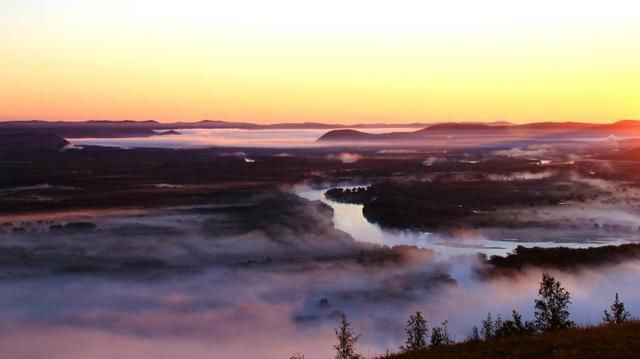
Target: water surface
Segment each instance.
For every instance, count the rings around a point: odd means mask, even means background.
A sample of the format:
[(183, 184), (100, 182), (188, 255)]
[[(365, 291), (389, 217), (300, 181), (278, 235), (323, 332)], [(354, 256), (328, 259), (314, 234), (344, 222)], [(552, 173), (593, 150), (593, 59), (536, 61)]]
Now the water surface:
[[(440, 259), (447, 259), (453, 256), (483, 254), (488, 256), (497, 255), (503, 256), (512, 252), (517, 246), (550, 248), (555, 247), (584, 248), (608, 245), (617, 245), (637, 241), (637, 237), (621, 234), (615, 236), (605, 233), (600, 233), (593, 231), (580, 232), (554, 231), (542, 228), (538, 229), (534, 237), (524, 231), (505, 230), (467, 233), (463, 236), (446, 236), (436, 233), (407, 230), (388, 230), (368, 221), (363, 214), (363, 205), (355, 204), (341, 203), (328, 199), (324, 194), (328, 188), (322, 189), (306, 189), (297, 193), (302, 197), (311, 200), (319, 200), (330, 206), (334, 212), (333, 220), (336, 228), (348, 232), (355, 240), (390, 246), (399, 245), (411, 245), (434, 250)], [(544, 237), (548, 240), (538, 240)]]

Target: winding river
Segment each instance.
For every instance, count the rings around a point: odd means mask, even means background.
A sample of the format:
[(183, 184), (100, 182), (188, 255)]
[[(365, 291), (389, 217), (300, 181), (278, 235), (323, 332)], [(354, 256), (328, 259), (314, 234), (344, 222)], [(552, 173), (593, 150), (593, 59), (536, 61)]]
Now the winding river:
[[(484, 254), (488, 256), (497, 255), (503, 256), (513, 251), (517, 246), (549, 248), (554, 247), (586, 248), (607, 245), (618, 245), (631, 242), (635, 238), (627, 236), (620, 236), (594, 235), (591, 231), (587, 237), (578, 233), (569, 234), (564, 233), (556, 239), (551, 235), (549, 239), (542, 241), (525, 237), (517, 238), (494, 237), (480, 233), (466, 233), (460, 236), (445, 236), (429, 232), (420, 232), (409, 230), (387, 230), (374, 223), (369, 222), (363, 215), (363, 205), (342, 203), (330, 200), (323, 194), (330, 188), (314, 189), (306, 188), (295, 192), (300, 196), (309, 200), (319, 200), (331, 207), (334, 212), (333, 220), (336, 228), (348, 233), (356, 240), (390, 246), (399, 245), (411, 245), (434, 250), (440, 259), (445, 260), (454, 256)], [(339, 188), (353, 188), (359, 186), (342, 186)], [(539, 232), (546, 231), (540, 228)]]

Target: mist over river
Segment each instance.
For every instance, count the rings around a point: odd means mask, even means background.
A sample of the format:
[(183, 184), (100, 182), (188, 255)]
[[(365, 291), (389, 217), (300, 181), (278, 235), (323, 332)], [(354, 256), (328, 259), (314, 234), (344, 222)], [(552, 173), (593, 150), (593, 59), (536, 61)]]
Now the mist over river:
[[(229, 128), (231, 129), (176, 129), (180, 134), (161, 135), (145, 137), (105, 138), (71, 138), (67, 139), (75, 146), (85, 146), (89, 145), (100, 146), (109, 146), (127, 148), (145, 147), (164, 148), (198, 148), (218, 146), (223, 147), (268, 148), (302, 148), (323, 145), (316, 143), (317, 139), (331, 129), (286, 129), (252, 130)], [(408, 132), (417, 131), (421, 128), (387, 128), (367, 128), (362, 130), (368, 133)]]
[[(334, 212), (333, 218), (336, 228), (345, 231), (358, 241), (369, 242), (387, 246), (404, 245), (410, 245), (435, 250), (440, 259), (449, 259), (453, 257), (464, 255), (474, 255), (481, 253), (488, 256), (497, 255), (503, 256), (513, 251), (517, 246), (550, 248), (560, 246), (572, 248), (585, 248), (609, 245), (616, 245), (638, 241), (636, 236), (597, 234), (591, 232), (586, 236), (582, 233), (575, 233), (559, 232), (551, 230), (541, 231), (534, 234), (522, 231), (501, 229), (499, 234), (497, 230), (489, 231), (464, 232), (457, 235), (444, 235), (436, 233), (407, 230), (399, 230), (383, 229), (376, 224), (369, 222), (363, 215), (363, 205), (358, 204), (340, 203), (326, 198), (324, 194), (328, 188), (318, 189), (310, 189), (306, 188), (296, 193), (302, 197), (311, 200), (319, 200), (331, 207)], [(359, 186), (347, 186), (339, 188), (353, 188)], [(549, 238), (541, 241), (540, 238)]]
[[(287, 358), (295, 352), (304, 353), (306, 358), (332, 358), (337, 311), (344, 311), (358, 333), (362, 334), (357, 350), (369, 356), (395, 350), (403, 343), (405, 322), (411, 311), (422, 310), (432, 326), (448, 319), (450, 331), (457, 340), (464, 339), (488, 312), (507, 316), (514, 308), (521, 311), (525, 319), (530, 319), (541, 271), (531, 270), (517, 276), (483, 280), (474, 277), (473, 267), (480, 264), (476, 253), (505, 254), (517, 244), (512, 241), (442, 237), (432, 234), (385, 231), (363, 219), (361, 206), (336, 203), (323, 198), (324, 189), (299, 188), (294, 193), (311, 200), (321, 200), (333, 208), (335, 227), (358, 240), (384, 245), (410, 244), (436, 251), (434, 256), (419, 252), (411, 254), (403, 262), (394, 264), (361, 264), (346, 257), (332, 261), (298, 260), (270, 260), (240, 264), (236, 261), (223, 261), (232, 253), (261, 253), (267, 250), (260, 231), (212, 243), (202, 226), (222, 217), (206, 214), (216, 208), (150, 210), (102, 212), (57, 213), (54, 220), (69, 221), (93, 221), (98, 228), (89, 234), (74, 233), (61, 237), (42, 233), (15, 235), (3, 233), (0, 240), (7, 246), (13, 243), (35, 248), (41, 253), (56, 253), (56, 243), (64, 243), (64, 250), (80, 253), (86, 245), (94, 251), (114, 250), (115, 255), (157, 252), (177, 269), (137, 273), (124, 271), (107, 274), (84, 272), (54, 272), (44, 275), (14, 269), (3, 270), (0, 285), (0, 357), (9, 358), (134, 357), (139, 358)], [(635, 316), (640, 312), (640, 262), (627, 263), (569, 273), (553, 273), (572, 294), (571, 317), (579, 323), (597, 323), (617, 291)], [(581, 246), (600, 245), (600, 241), (529, 242), (525, 245), (562, 245)], [(180, 270), (180, 263), (189, 263), (199, 257), (205, 264), (197, 270)], [(17, 217), (9, 220), (26, 224), (36, 218)]]

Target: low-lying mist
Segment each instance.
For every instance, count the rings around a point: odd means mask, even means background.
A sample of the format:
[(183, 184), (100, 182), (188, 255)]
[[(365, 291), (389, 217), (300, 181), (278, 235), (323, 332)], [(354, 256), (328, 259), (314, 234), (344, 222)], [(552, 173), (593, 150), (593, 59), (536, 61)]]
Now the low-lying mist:
[[(193, 358), (238, 358), (285, 357), (300, 351), (308, 358), (331, 357), (338, 312), (345, 312), (357, 331), (363, 335), (358, 347), (364, 354), (375, 355), (402, 345), (405, 321), (411, 311), (422, 310), (432, 326), (448, 319), (451, 332), (460, 341), (489, 312), (506, 315), (516, 308), (529, 320), (542, 269), (527, 269), (515, 275), (481, 279), (477, 275), (477, 268), (488, 264), (474, 254), (441, 256), (432, 249), (358, 241), (335, 225), (337, 211), (317, 201), (309, 201), (284, 192), (221, 205), (141, 210), (86, 212), (10, 218), (10, 227), (22, 229), (0, 234), (2, 251), (0, 294), (3, 321), (0, 327), (0, 356), (29, 358), (112, 357), (163, 358), (186, 356)], [(640, 311), (640, 288), (634, 278), (640, 271), (637, 261), (578, 271), (554, 273), (573, 294), (572, 317), (579, 323), (597, 322), (616, 291), (620, 292), (632, 314)]]
[[(263, 264), (252, 266), (211, 266), (198, 273), (142, 277), (79, 275), (55, 275), (26, 280), (19, 278), (1, 281), (0, 288), (3, 317), (0, 353), (3, 357), (48, 358), (133, 356), (141, 358), (171, 357), (183, 350), (182, 355), (198, 358), (220, 357), (237, 358), (285, 357), (295, 352), (304, 352), (310, 359), (331, 357), (338, 311), (344, 311), (362, 338), (358, 349), (369, 355), (382, 353), (387, 349), (394, 350), (402, 343), (404, 325), (409, 312), (422, 310), (432, 325), (446, 319), (454, 336), (461, 340), (489, 311), (506, 315), (515, 307), (530, 319), (541, 270), (531, 270), (514, 277), (503, 277), (485, 281), (475, 280), (466, 270), (477, 263), (471, 257), (451, 258), (448, 263), (433, 263), (429, 256), (419, 255), (405, 262), (372, 266), (349, 262), (290, 264)], [(615, 293), (620, 292), (632, 314), (640, 310), (637, 281), (633, 279), (640, 271), (637, 262), (596, 270), (585, 270), (578, 273), (554, 273), (573, 294), (572, 316), (579, 323), (597, 322)]]

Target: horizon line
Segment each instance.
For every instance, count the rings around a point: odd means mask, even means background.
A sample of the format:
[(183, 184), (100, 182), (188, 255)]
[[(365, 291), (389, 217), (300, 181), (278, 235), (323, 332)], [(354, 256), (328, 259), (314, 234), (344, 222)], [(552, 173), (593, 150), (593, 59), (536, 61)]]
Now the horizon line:
[(403, 126), (417, 124), (467, 123), (488, 124), (497, 123), (501, 123), (517, 125), (522, 125), (536, 123), (581, 123), (598, 125), (607, 124), (612, 124), (624, 121), (640, 121), (640, 118), (624, 118), (606, 121), (600, 121), (596, 122), (587, 120), (583, 121), (556, 120), (511, 121), (506, 119), (502, 120), (432, 120), (418, 121), (396, 122), (374, 121), (370, 122), (366, 121), (360, 122), (349, 123), (327, 122), (311, 120), (301, 121), (261, 122), (253, 122), (245, 120), (227, 120), (209, 119), (161, 121), (153, 119), (32, 119), (20, 118), (16, 119), (6, 118), (0, 118), (0, 123), (20, 123), (33, 122), (56, 123), (118, 123), (126, 122), (131, 123), (146, 123), (151, 122), (161, 124), (165, 124), (184, 123), (193, 124), (205, 122), (232, 123), (261, 126), (311, 124), (342, 126), (383, 125), (391, 125)]

